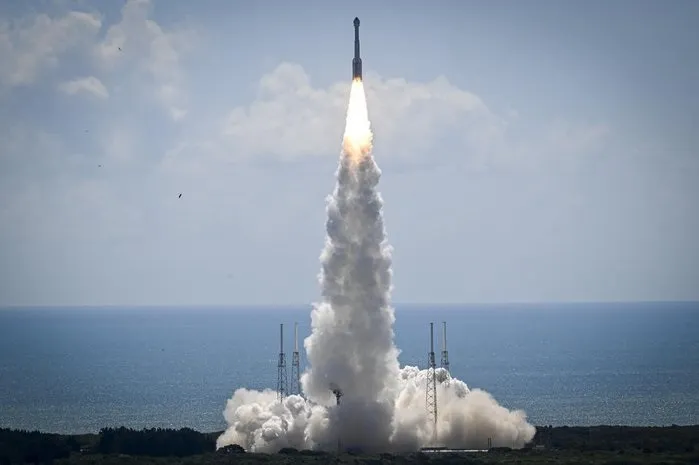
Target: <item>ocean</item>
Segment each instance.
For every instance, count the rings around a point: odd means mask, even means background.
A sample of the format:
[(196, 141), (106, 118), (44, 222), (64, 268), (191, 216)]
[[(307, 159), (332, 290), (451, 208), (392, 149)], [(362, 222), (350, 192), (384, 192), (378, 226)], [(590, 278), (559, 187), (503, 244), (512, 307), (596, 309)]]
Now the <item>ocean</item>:
[[(113, 308), (34, 308), (0, 309), (0, 426), (60, 433), (96, 432), (107, 426), (193, 428), (200, 431), (220, 431), (226, 426), (222, 413), (226, 402), (236, 388), (276, 388), (279, 323), (285, 323), (285, 344), (290, 375), (293, 322), (299, 322), (300, 339), (310, 333), (310, 310), (309, 306), (292, 308)], [(506, 408), (524, 410), (534, 425), (587, 425), (610, 424), (639, 425), (699, 424), (699, 303), (616, 303), (612, 304), (474, 305), (396, 305), (395, 341), (401, 351), (400, 364), (426, 366), (429, 338), (429, 321), (435, 322), (435, 350), (439, 361), (442, 321), (447, 321), (449, 354), (452, 374), (472, 387), (487, 390)]]

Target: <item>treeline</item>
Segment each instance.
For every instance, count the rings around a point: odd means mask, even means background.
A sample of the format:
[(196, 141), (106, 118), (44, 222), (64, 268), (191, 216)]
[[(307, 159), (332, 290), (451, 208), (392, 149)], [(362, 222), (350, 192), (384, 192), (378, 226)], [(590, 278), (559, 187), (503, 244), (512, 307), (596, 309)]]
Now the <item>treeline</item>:
[(202, 454), (215, 451), (216, 434), (204, 434), (188, 428), (183, 428), (178, 430), (157, 428), (138, 430), (122, 427), (117, 428), (103, 428), (96, 437), (92, 435), (73, 436), (43, 433), (35, 431), (0, 429), (0, 465), (6, 465), (22, 463), (50, 463), (55, 460), (70, 457), (71, 453), (112, 455), (117, 454), (158, 457), (182, 457)]
[(80, 445), (75, 437), (43, 433), (36, 431), (14, 430), (2, 428), (0, 432), (0, 465), (6, 465), (20, 463), (48, 463), (56, 459), (69, 457), (71, 453), (79, 451)]
[(215, 451), (215, 439), (208, 435), (203, 434), (189, 428), (183, 428), (178, 430), (157, 428), (138, 430), (122, 427), (118, 428), (103, 428), (99, 434), (99, 440), (94, 451), (103, 454), (117, 454), (138, 455), (160, 457), (172, 456), (181, 457), (201, 454)]
[(690, 452), (699, 451), (699, 425), (691, 426), (678, 426), (674, 425), (667, 427), (594, 426), (590, 427), (554, 427), (548, 426), (538, 427), (533, 443), (554, 449), (565, 450), (594, 451), (627, 451), (638, 450), (647, 453), (682, 452)]
[[(200, 433), (189, 428), (183, 428), (178, 430), (157, 428), (138, 430), (123, 427), (102, 429), (98, 434), (72, 436), (6, 429), (0, 429), (0, 465), (20, 464), (24, 463), (49, 464), (58, 459), (70, 458), (70, 463), (81, 463), (85, 460), (92, 460), (89, 455), (98, 454), (101, 460), (110, 456), (116, 459), (121, 455), (149, 457), (170, 457), (207, 456), (206, 463), (218, 463), (232, 453), (238, 454), (244, 451), (238, 446), (230, 446), (214, 455), (216, 439), (220, 433)], [(562, 451), (566, 453), (573, 453), (598, 451), (602, 454), (653, 454), (658, 457), (667, 454), (678, 454), (699, 459), (699, 425), (693, 426), (649, 427), (606, 426), (584, 427), (538, 427), (534, 440), (522, 452), (512, 451), (519, 456), (542, 447), (546, 451)], [(325, 460), (309, 452), (286, 449), (278, 458), (309, 461), (313, 459)], [(243, 454), (250, 460), (258, 454)]]

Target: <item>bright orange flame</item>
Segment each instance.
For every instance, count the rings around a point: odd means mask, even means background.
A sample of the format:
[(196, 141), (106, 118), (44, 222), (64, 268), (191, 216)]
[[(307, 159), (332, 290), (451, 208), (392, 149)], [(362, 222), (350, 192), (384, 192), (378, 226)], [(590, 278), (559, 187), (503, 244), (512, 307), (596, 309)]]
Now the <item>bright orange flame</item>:
[(346, 126), (343, 141), (343, 146), (344, 152), (353, 162), (357, 163), (365, 157), (370, 156), (372, 145), (373, 136), (369, 119), (366, 98), (363, 83), (361, 79), (354, 79), (352, 83), (346, 119)]

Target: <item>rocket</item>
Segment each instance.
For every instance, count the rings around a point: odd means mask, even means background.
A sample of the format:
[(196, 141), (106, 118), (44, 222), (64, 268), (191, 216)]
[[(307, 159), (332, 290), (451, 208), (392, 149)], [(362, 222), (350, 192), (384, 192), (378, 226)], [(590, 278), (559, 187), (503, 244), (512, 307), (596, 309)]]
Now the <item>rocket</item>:
[(360, 21), (356, 16), (353, 23), (354, 25), (355, 36), (354, 43), (354, 57), (352, 61), (352, 67), (353, 79), (362, 79), (362, 61), (360, 57), (360, 52), (359, 29)]

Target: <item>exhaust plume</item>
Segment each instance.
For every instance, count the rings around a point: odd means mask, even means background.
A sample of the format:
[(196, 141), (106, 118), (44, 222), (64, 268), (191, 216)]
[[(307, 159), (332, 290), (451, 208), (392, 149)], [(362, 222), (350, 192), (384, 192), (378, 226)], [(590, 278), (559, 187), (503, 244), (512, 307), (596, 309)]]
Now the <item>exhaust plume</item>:
[(391, 286), (391, 250), (386, 240), (381, 209), (382, 200), (376, 189), (381, 174), (371, 154), (372, 136), (362, 81), (357, 79), (352, 84), (337, 185), (333, 194), (328, 200), (327, 239), (321, 258), (322, 268), (320, 276), (322, 300), (311, 313), (312, 333), (304, 342), (311, 368), (302, 377), (303, 390), (309, 400), (324, 405), (332, 405), (332, 384), (342, 392), (342, 402), (329, 418), (328, 429), (331, 435), (338, 435), (344, 445), (380, 449), (388, 444), (392, 431), (393, 409), (399, 371), (398, 352), (393, 343), (394, 310), (389, 306)]
[(395, 319), (389, 296), (392, 288), (391, 249), (386, 239), (382, 214), (382, 200), (377, 187), (381, 173), (371, 154), (373, 138), (362, 80), (356, 78), (352, 83), (335, 190), (328, 199), (325, 246), (321, 256), (321, 300), (311, 311), (312, 334), (303, 341), (310, 366), (301, 379), (304, 396), (292, 395), (279, 401), (274, 390), (258, 392), (239, 388), (227, 403), (224, 415), (229, 427), (217, 440), (217, 447), (238, 443), (248, 451), (275, 452), (281, 448), (336, 450), (339, 443), (344, 448), (358, 448), (367, 452), (384, 451), (413, 451), (428, 445), (467, 448), (485, 448), (490, 437), (493, 446), (521, 447), (533, 438), (535, 430), (522, 411), (510, 411), (500, 406), (485, 390), (469, 390), (466, 384), (449, 376), (445, 369), (437, 369), (438, 432), (436, 439), (424, 405), (428, 371), (412, 367), (399, 367), (392, 326)]

